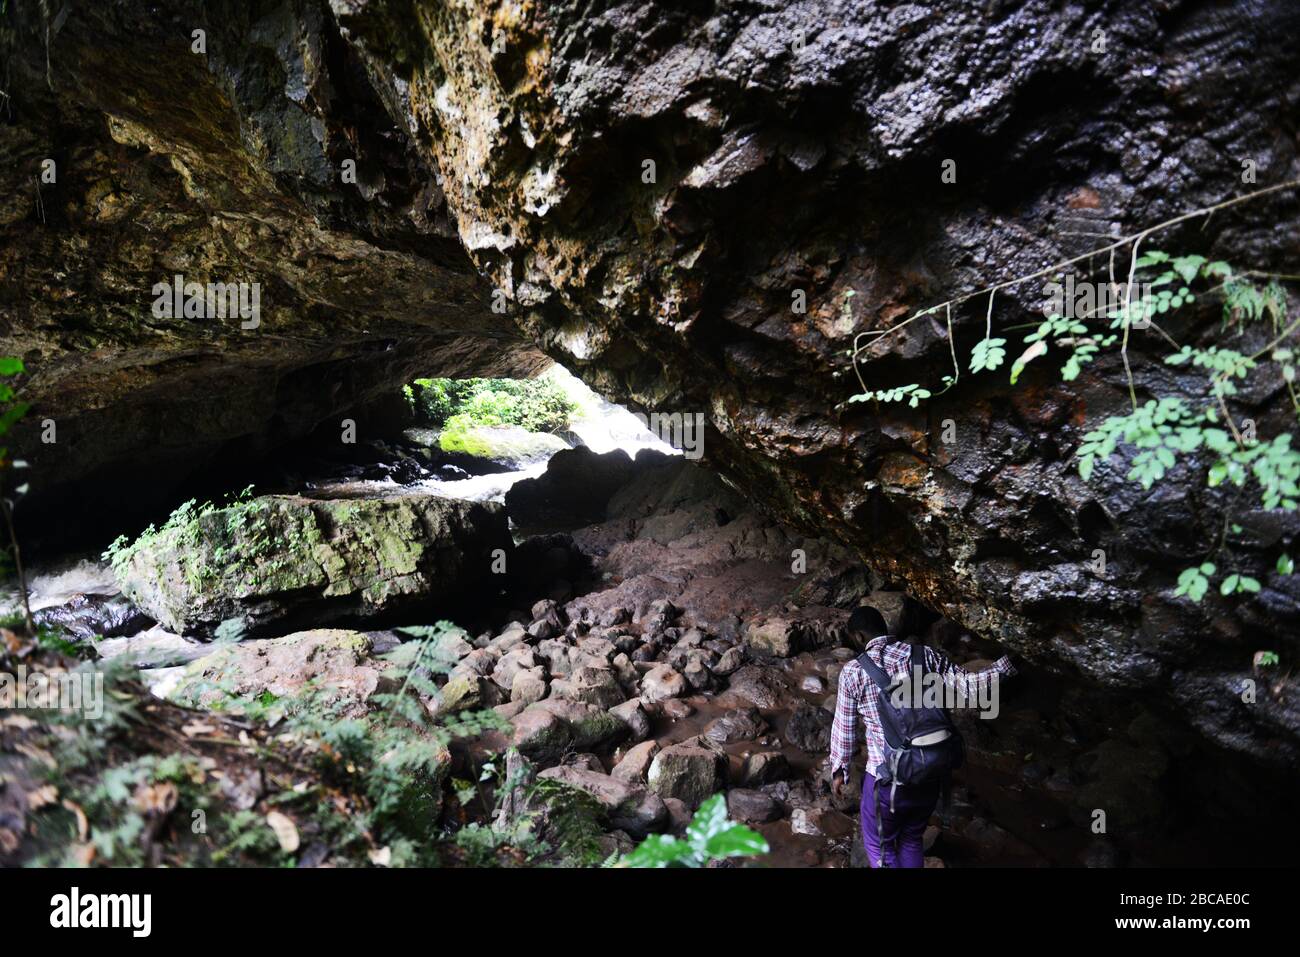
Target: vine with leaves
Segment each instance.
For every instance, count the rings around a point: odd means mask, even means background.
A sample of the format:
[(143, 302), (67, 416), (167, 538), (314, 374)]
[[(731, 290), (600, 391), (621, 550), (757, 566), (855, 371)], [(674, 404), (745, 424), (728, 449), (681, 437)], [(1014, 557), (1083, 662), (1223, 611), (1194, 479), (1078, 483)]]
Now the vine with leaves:
[[(994, 373), (1007, 363), (1009, 335), (994, 335), (994, 303), (997, 292), (1040, 278), (1062, 279), (1067, 268), (1108, 255), (1108, 287), (1120, 295), (1100, 297), (1093, 309), (1056, 308), (1022, 338), (1023, 349), (1009, 367), (1010, 384), (1016, 384), (1028, 365), (1058, 354), (1062, 381), (1073, 381), (1106, 350), (1119, 349), (1127, 382), (1130, 412), (1109, 416), (1086, 433), (1075, 454), (1079, 476), (1088, 482), (1098, 465), (1131, 449), (1126, 478), (1149, 490), (1183, 459), (1204, 451), (1213, 456), (1205, 477), (1208, 486), (1232, 485), (1241, 491), (1254, 486), (1262, 509), (1294, 512), (1300, 504), (1300, 453), (1288, 431), (1264, 440), (1236, 422), (1228, 405), (1251, 377), (1274, 376), (1286, 387), (1294, 414), (1300, 420), (1300, 402), (1295, 385), (1300, 317), (1289, 314), (1287, 286), (1300, 276), (1243, 269), (1196, 254), (1174, 255), (1154, 248), (1142, 253), (1143, 241), (1157, 232), (1267, 195), (1300, 187), (1300, 180), (1293, 180), (1191, 211), (1046, 268), (920, 310), (889, 328), (858, 333), (849, 354), (861, 390), (845, 403), (906, 401), (911, 408), (954, 387), (962, 374), (953, 326), (953, 308), (987, 294), (984, 336), (971, 350), (966, 368), (971, 375)], [(872, 389), (867, 385), (858, 361), (864, 352), (921, 318), (944, 312), (953, 367), (937, 392), (917, 383)], [(1206, 383), (1201, 399), (1166, 396), (1139, 403), (1129, 352), (1132, 331), (1153, 329), (1171, 350), (1162, 358), (1165, 365), (1203, 371)], [(1163, 318), (1196, 301), (1200, 295), (1222, 299), (1222, 332), (1241, 338), (1262, 327), (1268, 342), (1249, 352), (1218, 345), (1201, 348), (1177, 341), (1162, 325)], [(1180, 572), (1175, 594), (1200, 602), (1218, 574), (1221, 595), (1259, 592), (1262, 583), (1236, 568), (1220, 569), (1215, 560), (1231, 534), (1243, 531), (1228, 512), (1215, 550), (1201, 562)], [(1283, 576), (1294, 573), (1293, 557), (1284, 552), (1278, 555), (1275, 570)], [(1124, 282), (1117, 282), (1116, 259), (1123, 249), (1129, 259)]]

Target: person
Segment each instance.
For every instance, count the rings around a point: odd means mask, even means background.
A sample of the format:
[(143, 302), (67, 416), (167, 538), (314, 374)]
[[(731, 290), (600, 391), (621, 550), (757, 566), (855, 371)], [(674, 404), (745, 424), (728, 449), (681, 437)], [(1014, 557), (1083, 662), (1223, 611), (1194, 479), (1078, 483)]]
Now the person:
[[(862, 737), (866, 737), (867, 757), (860, 808), (862, 835), (870, 866), (923, 867), (923, 834), (940, 796), (941, 781), (891, 789), (877, 782), (885, 758), (886, 742), (879, 712), (879, 689), (856, 659), (841, 670), (831, 741), (832, 792), (841, 801), (847, 788), (852, 762)], [(874, 663), (890, 677), (907, 672), (911, 662), (912, 644), (890, 635), (883, 617), (873, 606), (855, 608), (848, 621), (848, 631)], [(967, 672), (936, 650), (922, 645), (926, 672), (940, 675), (945, 684), (975, 700), (988, 690), (985, 683), (1016, 674), (1009, 657), (1003, 656), (983, 671)], [(907, 636), (919, 631), (916, 612), (906, 604), (899, 631)], [(882, 818), (878, 827), (877, 807)]]

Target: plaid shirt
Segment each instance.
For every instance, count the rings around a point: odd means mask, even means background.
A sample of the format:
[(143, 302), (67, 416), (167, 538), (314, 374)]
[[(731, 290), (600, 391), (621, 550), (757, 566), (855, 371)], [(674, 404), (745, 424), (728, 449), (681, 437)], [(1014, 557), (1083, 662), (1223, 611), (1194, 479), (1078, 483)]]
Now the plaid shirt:
[[(884, 760), (885, 740), (878, 710), (878, 696), (871, 678), (855, 659), (844, 667), (840, 674), (834, 721), (832, 726), (830, 755), (832, 773), (843, 768), (847, 772), (859, 745), (859, 723), (864, 728), (868, 754), (867, 768), (874, 776)], [(926, 646), (924, 650), (925, 671), (939, 674), (947, 685), (975, 700), (988, 682), (997, 680), (997, 676), (1010, 676), (1016, 674), (1009, 658), (1003, 656), (989, 668), (976, 672), (968, 672), (953, 663), (941, 653)], [(910, 665), (911, 645), (881, 635), (869, 642), (865, 650), (887, 675), (906, 674)]]

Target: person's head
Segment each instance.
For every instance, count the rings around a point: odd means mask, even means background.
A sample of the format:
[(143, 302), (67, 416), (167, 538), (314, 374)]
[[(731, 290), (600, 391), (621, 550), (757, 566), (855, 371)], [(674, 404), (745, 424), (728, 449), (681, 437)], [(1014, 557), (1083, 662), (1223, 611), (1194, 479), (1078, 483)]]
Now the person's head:
[(885, 620), (879, 611), (873, 607), (864, 605), (854, 609), (849, 618), (847, 625), (847, 631), (864, 642), (889, 633)]

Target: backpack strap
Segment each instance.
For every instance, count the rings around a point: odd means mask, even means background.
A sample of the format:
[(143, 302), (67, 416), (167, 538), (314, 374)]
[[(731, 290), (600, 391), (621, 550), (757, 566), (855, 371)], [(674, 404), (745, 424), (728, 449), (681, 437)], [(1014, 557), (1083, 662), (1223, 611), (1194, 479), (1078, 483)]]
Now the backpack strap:
[(867, 652), (863, 651), (856, 660), (859, 665), (881, 691), (887, 693), (890, 689), (891, 683), (888, 676), (871, 658)]
[[(856, 660), (859, 665), (873, 681), (877, 688), (882, 704), (891, 687), (889, 677), (870, 657), (865, 649)], [(892, 714), (882, 706), (877, 708), (883, 733), (891, 749), (902, 750), (906, 745), (893, 722)], [(889, 646), (887, 641), (885, 647)]]

